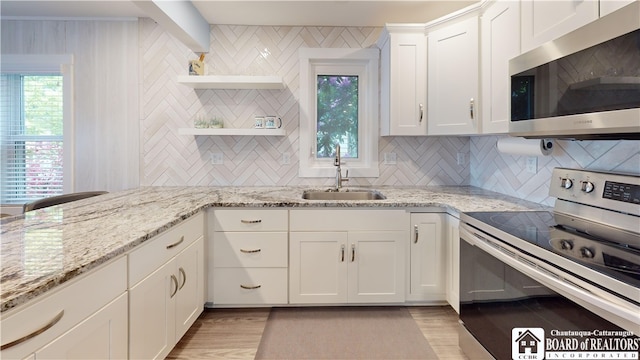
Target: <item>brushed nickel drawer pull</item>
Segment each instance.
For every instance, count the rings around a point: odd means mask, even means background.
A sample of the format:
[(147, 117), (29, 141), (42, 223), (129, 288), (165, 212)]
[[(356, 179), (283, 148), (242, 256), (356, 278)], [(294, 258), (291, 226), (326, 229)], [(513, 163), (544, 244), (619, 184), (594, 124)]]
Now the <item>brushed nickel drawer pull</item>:
[(64, 314), (64, 310), (61, 310), (55, 317), (46, 324), (39, 329), (33, 332), (18, 339), (5, 344), (0, 346), (0, 350), (4, 350), (12, 347), (28, 340), (39, 335), (52, 327), (60, 321)]
[(241, 252), (244, 253), (257, 253), (261, 252), (261, 249), (257, 249), (251, 250), (240, 249)]
[(178, 281), (175, 275), (171, 275), (171, 279), (175, 286), (175, 289), (171, 295), (170, 293), (170, 298), (173, 298), (176, 294), (178, 290)]
[(168, 250), (177, 246), (181, 244), (184, 240), (184, 236), (182, 236), (178, 242), (177, 240), (177, 242), (166, 246), (167, 251)]
[(473, 121), (474, 117), (474, 100), (472, 97), (470, 100), (470, 104), (469, 108), (470, 112), (470, 117)]
[(261, 219), (251, 220), (246, 220), (242, 219), (240, 220), (242, 223), (249, 224), (261, 223), (262, 221)]
[(179, 286), (179, 290), (181, 290), (184, 286), (186, 283), (187, 278), (186, 273), (182, 267), (179, 268), (179, 273), (182, 275), (183, 281), (181, 285)]
[(244, 285), (241, 284), (240, 287), (244, 289), (250, 290), (253, 289), (257, 289), (261, 288), (261, 285), (250, 286)]

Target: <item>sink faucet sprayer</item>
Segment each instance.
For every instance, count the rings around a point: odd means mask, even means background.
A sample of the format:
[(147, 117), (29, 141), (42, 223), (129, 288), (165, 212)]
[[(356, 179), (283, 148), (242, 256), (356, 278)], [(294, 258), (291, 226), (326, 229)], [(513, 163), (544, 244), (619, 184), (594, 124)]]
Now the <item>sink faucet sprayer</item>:
[(336, 166), (336, 186), (335, 190), (338, 191), (342, 187), (342, 183), (345, 182), (349, 181), (348, 174), (348, 168), (346, 171), (346, 175), (343, 179), (341, 171), (341, 165), (340, 146), (338, 143), (336, 146), (336, 155), (334, 161), (334, 166)]

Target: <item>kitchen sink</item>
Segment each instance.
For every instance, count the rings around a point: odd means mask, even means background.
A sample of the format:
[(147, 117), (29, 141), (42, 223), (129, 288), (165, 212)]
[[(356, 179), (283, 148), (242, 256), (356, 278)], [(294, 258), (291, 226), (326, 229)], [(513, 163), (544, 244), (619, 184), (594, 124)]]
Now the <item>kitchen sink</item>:
[(374, 190), (354, 190), (336, 191), (331, 189), (329, 190), (308, 190), (303, 192), (302, 198), (309, 200), (382, 200), (387, 198), (381, 193)]

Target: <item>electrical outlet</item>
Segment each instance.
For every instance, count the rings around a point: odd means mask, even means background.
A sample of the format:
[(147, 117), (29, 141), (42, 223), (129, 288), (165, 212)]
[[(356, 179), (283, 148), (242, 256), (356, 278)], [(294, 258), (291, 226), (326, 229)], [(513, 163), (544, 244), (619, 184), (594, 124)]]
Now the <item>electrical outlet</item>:
[(211, 163), (214, 165), (218, 165), (223, 164), (223, 154), (219, 152), (212, 152), (211, 155)]
[(465, 165), (466, 161), (465, 157), (466, 159), (465, 153), (458, 152), (457, 155), (457, 164), (462, 166)]
[(537, 157), (527, 157), (526, 160), (526, 171), (529, 173), (536, 174), (537, 172)]
[(281, 163), (282, 165), (286, 165), (290, 164), (290, 154), (288, 153), (283, 153), (282, 156)]
[(396, 153), (384, 153), (384, 164), (389, 165), (395, 165), (397, 162), (397, 157)]

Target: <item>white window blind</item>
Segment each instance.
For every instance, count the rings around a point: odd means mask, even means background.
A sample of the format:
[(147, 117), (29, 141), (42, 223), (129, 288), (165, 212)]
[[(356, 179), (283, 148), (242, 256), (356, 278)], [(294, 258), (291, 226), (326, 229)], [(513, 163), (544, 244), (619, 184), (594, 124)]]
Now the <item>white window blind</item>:
[(1, 74), (1, 82), (0, 141), (1, 149), (0, 202), (7, 204), (23, 203), (63, 193), (63, 127), (63, 78), (62, 74), (24, 73), (11, 72)]

